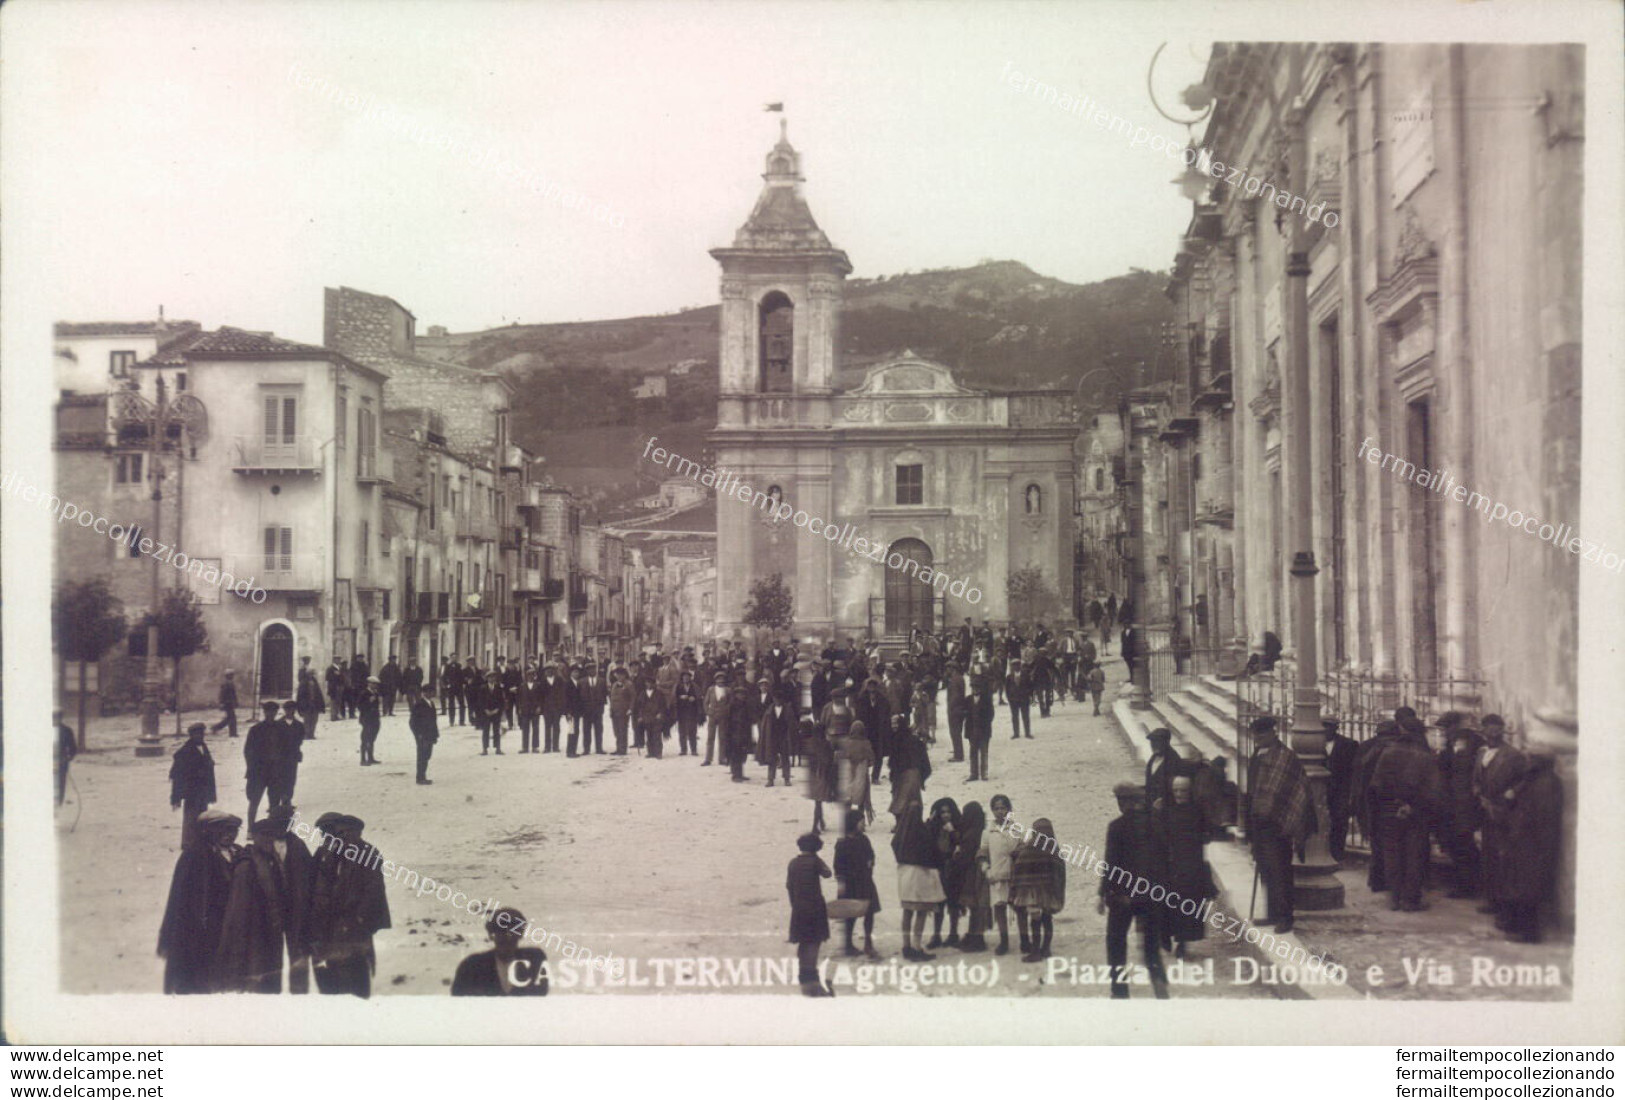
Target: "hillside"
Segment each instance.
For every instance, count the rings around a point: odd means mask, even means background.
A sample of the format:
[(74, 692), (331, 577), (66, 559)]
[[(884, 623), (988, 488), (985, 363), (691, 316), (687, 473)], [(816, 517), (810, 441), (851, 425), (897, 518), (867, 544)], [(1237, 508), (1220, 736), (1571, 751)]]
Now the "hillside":
[[(963, 385), (984, 389), (1071, 388), (1084, 372), (1103, 365), (1114, 369), (1095, 384), (1109, 396), (1136, 381), (1134, 364), (1145, 361), (1147, 382), (1158, 376), (1157, 355), (1164, 325), (1173, 320), (1171, 305), (1163, 295), (1166, 274), (1138, 270), (1097, 284), (1075, 285), (1037, 274), (1017, 261), (990, 261), (971, 267), (848, 280), (841, 311), (841, 386), (853, 384), (873, 362), (906, 349), (950, 365)], [(558, 480), (590, 489), (603, 505), (644, 492), (632, 468), (648, 434), (698, 441), (714, 418), (719, 310), (709, 306), (670, 314), (593, 322), (523, 325), (444, 337), (431, 352), (477, 368), (500, 370), (516, 385), (512, 430), (520, 441), (547, 456)], [(638, 400), (632, 391), (646, 378), (659, 375), (667, 388), (666, 396)]]

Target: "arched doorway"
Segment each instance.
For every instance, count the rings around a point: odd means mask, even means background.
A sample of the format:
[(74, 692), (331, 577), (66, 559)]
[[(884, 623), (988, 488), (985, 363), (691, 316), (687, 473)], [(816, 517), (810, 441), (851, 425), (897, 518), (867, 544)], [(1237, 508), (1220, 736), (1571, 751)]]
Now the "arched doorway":
[[(915, 626), (927, 631), (934, 630), (933, 601), (934, 593), (930, 582), (920, 580), (920, 575), (931, 568), (933, 561), (932, 550), (919, 539), (905, 538), (895, 542), (889, 547), (886, 558), (885, 601), (885, 633), (891, 636), (908, 635)], [(894, 567), (901, 558), (901, 568)]]
[(273, 623), (266, 626), (261, 635), (259, 674), (257, 680), (259, 697), (264, 698), (287, 699), (293, 697), (294, 640), (292, 632), (287, 626), (279, 623)]

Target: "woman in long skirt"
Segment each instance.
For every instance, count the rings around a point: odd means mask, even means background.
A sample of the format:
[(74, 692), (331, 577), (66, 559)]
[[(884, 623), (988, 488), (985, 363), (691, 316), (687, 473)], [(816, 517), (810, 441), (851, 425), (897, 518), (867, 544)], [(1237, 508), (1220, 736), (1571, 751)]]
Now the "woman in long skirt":
[(816, 853), (822, 848), (822, 841), (817, 835), (809, 833), (800, 837), (797, 842), (799, 853), (788, 863), (786, 885), (791, 909), (789, 940), (797, 945), (800, 981), (804, 994), (815, 997), (834, 995), (819, 981), (817, 961), (820, 945), (829, 938), (828, 914), (820, 880), (831, 876), (831, 870)]
[(845, 920), (844, 955), (851, 957), (862, 954), (874, 960), (881, 957), (873, 944), (873, 930), (876, 914), (882, 909), (873, 878), (875, 855), (872, 845), (864, 832), (864, 822), (861, 814), (849, 810), (846, 815), (845, 828), (846, 835), (836, 843), (834, 854), (834, 870), (839, 885), (838, 898), (867, 901), (868, 906), (863, 916), (865, 945), (861, 954), (853, 943), (855, 918)]
[(808, 762), (806, 796), (815, 803), (812, 832), (821, 832), (824, 827), (823, 805), (827, 802), (839, 802), (838, 778), (834, 748), (825, 736), (822, 728), (807, 717), (800, 722), (802, 751)]
[(931, 961), (936, 957), (915, 946), (923, 940), (927, 917), (945, 900), (932, 837), (923, 818), (921, 803), (917, 798), (900, 816), (891, 842), (898, 869), (899, 897), (903, 912), (902, 928), (904, 944), (903, 957), (910, 961)]
[(862, 721), (852, 721), (848, 734), (841, 742), (840, 769), (840, 797), (848, 808), (855, 808), (863, 812), (866, 822), (872, 822), (874, 815), (870, 792), (870, 770), (874, 762), (874, 753), (868, 741), (866, 727)]
[(961, 952), (977, 952), (987, 950), (984, 935), (990, 924), (990, 889), (982, 850), (985, 827), (985, 814), (979, 802), (970, 802), (962, 810), (958, 842), (950, 863), (954, 866), (953, 876), (958, 884), (958, 902), (966, 910), (968, 922), (967, 935), (958, 943)]
[[(959, 943), (958, 928), (960, 912), (958, 898), (958, 869), (952, 865), (951, 859), (957, 847), (961, 813), (953, 799), (945, 797), (937, 800), (932, 806), (928, 824), (933, 850), (933, 864), (937, 869), (942, 882), (944, 902), (933, 911), (933, 934), (926, 948), (932, 949), (942, 946), (957, 947)], [(944, 908), (948, 912), (950, 919), (950, 935), (945, 942), (941, 936)]]

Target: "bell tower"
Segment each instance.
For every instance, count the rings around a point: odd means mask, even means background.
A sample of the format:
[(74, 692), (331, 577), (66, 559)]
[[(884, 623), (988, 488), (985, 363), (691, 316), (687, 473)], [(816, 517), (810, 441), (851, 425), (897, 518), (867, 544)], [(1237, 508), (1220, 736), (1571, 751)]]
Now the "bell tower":
[(763, 396), (772, 399), (771, 409), (795, 408), (794, 424), (828, 424), (826, 401), (780, 403), (777, 397), (828, 397), (835, 380), (839, 303), (844, 279), (852, 270), (845, 253), (834, 247), (814, 219), (803, 196), (800, 156), (787, 140), (785, 120), (780, 119), (781, 135), (766, 157), (763, 192), (730, 246), (710, 251), (722, 269), (719, 427), (759, 423), (752, 413)]
[(752, 490), (751, 495), (719, 494), (717, 501), (717, 636), (753, 637), (741, 620), (754, 582), (779, 573), (790, 587), (797, 634), (827, 634), (833, 627), (831, 544), (761, 506), (766, 500), (782, 500), (804, 515), (831, 518), (834, 456), (831, 399), (835, 387), (838, 321), (843, 282), (852, 269), (845, 253), (833, 245), (814, 219), (803, 196), (800, 156), (787, 140), (785, 121), (781, 118), (779, 140), (767, 154), (761, 195), (730, 246), (710, 250), (721, 268), (718, 418), (711, 440), (719, 469), (727, 469)]

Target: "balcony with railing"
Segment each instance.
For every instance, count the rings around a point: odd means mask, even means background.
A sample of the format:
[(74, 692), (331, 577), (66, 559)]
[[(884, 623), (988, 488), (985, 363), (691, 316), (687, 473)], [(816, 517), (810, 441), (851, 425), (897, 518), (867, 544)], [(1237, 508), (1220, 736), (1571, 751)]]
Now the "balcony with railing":
[(455, 517), (458, 538), (489, 542), (496, 541), (498, 526), (493, 518), (487, 513), (471, 511)]
[(357, 457), (357, 481), (364, 484), (392, 484), (394, 480), (393, 473), (394, 469), (393, 456), (390, 452), (374, 450), (360, 453)]
[(221, 568), (232, 575), (234, 582), (248, 581), (250, 588), (262, 589), (266, 592), (294, 592), (303, 593), (324, 591), (326, 587), (325, 558), (319, 554), (268, 554), (258, 552), (223, 557)]
[(403, 605), (408, 622), (430, 622), (443, 621), (449, 617), (449, 593), (440, 591), (419, 591), (409, 593)]
[(585, 578), (578, 574), (572, 574), (570, 578), (569, 593), (569, 610), (571, 614), (582, 614), (588, 609), (588, 594)]
[(253, 435), (232, 437), (228, 442), (232, 468), (235, 472), (249, 474), (266, 473), (281, 474), (304, 473), (321, 473), (321, 449), (314, 437), (300, 436), (290, 440)]
[(500, 548), (504, 551), (518, 551), (523, 548), (525, 540), (525, 528), (517, 525), (502, 525), (500, 533)]
[(455, 616), (489, 618), (497, 604), (495, 589), (488, 589), (465, 590), (459, 605), (454, 610)]

